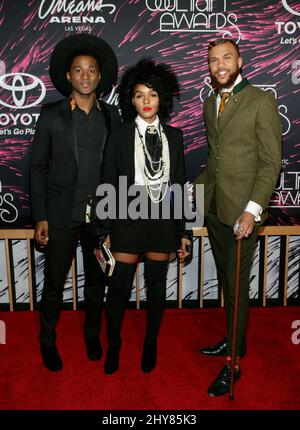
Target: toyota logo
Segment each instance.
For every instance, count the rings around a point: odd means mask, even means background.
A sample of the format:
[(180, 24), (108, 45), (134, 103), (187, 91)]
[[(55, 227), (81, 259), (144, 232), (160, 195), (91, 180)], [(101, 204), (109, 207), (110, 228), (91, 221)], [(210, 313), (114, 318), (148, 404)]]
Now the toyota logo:
[(288, 5), (288, 1), (286, 0), (282, 0), (282, 3), (285, 9), (290, 13), (294, 15), (300, 16), (300, 10), (299, 12), (295, 11), (292, 7)]
[(25, 73), (11, 73), (0, 76), (0, 88), (2, 89), (1, 93), (0, 104), (8, 108), (12, 108), (23, 109), (32, 107), (39, 104), (44, 98), (46, 94), (46, 88), (43, 82), (35, 76)]

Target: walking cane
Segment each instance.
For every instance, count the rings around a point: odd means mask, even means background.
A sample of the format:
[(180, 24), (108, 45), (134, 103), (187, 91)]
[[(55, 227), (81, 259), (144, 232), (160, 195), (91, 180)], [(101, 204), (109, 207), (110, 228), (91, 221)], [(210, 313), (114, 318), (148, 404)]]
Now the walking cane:
[(230, 382), (229, 399), (233, 401), (234, 395), (234, 375), (236, 356), (236, 351), (237, 331), (238, 311), (239, 299), (240, 277), (241, 250), (242, 239), (238, 239), (236, 246), (236, 259), (235, 282), (235, 286), (234, 309), (234, 314), (232, 334), (232, 346), (231, 357), (230, 378)]

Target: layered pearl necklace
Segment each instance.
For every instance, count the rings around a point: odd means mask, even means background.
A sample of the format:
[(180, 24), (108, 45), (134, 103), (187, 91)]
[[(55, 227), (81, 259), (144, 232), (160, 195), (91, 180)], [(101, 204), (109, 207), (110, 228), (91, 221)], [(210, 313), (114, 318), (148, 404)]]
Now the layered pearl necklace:
[[(158, 161), (153, 161), (146, 145), (145, 140), (139, 129), (137, 122), (135, 124), (136, 129), (135, 136), (135, 148), (137, 159), (144, 181), (148, 195), (152, 202), (156, 203), (160, 203), (165, 196), (168, 188), (167, 186), (169, 179), (170, 167), (168, 142), (160, 123), (158, 128), (162, 146), (162, 155)], [(146, 159), (151, 167), (152, 172), (147, 168)], [(154, 175), (151, 173), (154, 172)]]

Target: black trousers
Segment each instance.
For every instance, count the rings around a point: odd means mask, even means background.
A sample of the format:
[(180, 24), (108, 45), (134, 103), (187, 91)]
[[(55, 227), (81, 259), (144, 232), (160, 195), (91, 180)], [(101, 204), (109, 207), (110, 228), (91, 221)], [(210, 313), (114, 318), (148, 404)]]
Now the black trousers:
[[(212, 250), (216, 265), (219, 287), (224, 291), (224, 302), (227, 324), (228, 349), (227, 352), (230, 356), (232, 345), (232, 331), (234, 308), (235, 275), (236, 253), (236, 240), (233, 231), (233, 227), (225, 224), (221, 223), (217, 216), (214, 196), (206, 221), (207, 228)], [(242, 240), (242, 251), (240, 271), (240, 283), (237, 334), (237, 355), (242, 355), (246, 353), (246, 336), (248, 321), (249, 299), (249, 281), (253, 255), (256, 243), (258, 228), (256, 225), (250, 236)]]
[(102, 311), (106, 280), (97, 261), (93, 252), (96, 235), (96, 225), (76, 222), (70, 222), (64, 229), (60, 230), (54, 229), (49, 226), (49, 241), (46, 249), (45, 264), (45, 280), (42, 295), (40, 318), (41, 329), (40, 334), (40, 340), (43, 345), (48, 346), (55, 345), (56, 333), (55, 329), (59, 319), (62, 304), (64, 283), (76, 250), (78, 239), (80, 239), (82, 250), (85, 279), (84, 289), (85, 305), (85, 316), (84, 331), (87, 336), (95, 337), (99, 335), (101, 327), (101, 311)]

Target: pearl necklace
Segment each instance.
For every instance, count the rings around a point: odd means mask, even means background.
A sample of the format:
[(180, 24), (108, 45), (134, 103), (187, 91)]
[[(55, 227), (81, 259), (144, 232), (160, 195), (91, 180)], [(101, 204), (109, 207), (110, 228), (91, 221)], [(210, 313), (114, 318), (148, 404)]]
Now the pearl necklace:
[[(136, 128), (138, 132), (140, 140), (141, 140), (143, 151), (150, 165), (152, 170), (155, 174), (161, 171), (162, 167), (162, 157), (157, 161), (153, 161), (149, 152), (147, 146), (141, 133), (137, 124), (136, 122)], [(158, 167), (156, 168), (155, 169), (154, 164), (158, 164)], [(162, 143), (160, 136), (159, 137), (160, 143)], [(148, 172), (149, 172), (148, 168), (147, 171)]]
[[(159, 125), (162, 147), (162, 155), (159, 161), (156, 162), (152, 160), (141, 133), (136, 122), (135, 144), (135, 148), (138, 164), (142, 173), (147, 192), (152, 202), (157, 203), (161, 202), (165, 196), (168, 188), (167, 184), (169, 180), (170, 165), (169, 158), (169, 151), (168, 142), (161, 125)], [(151, 168), (155, 174), (152, 175), (147, 166), (145, 161), (146, 157), (149, 162)], [(159, 166), (154, 168), (153, 164), (157, 164)], [(165, 186), (162, 194), (163, 185)], [(153, 183), (154, 180), (157, 183)]]

